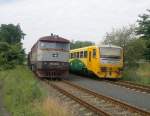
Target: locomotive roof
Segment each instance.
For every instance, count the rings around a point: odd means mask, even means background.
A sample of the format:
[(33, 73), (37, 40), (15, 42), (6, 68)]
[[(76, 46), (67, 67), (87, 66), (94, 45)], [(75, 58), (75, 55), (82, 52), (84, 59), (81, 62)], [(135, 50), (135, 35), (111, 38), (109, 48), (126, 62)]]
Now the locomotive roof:
[(64, 38), (60, 37), (57, 35), (50, 34), (52, 35), (48, 36), (45, 36), (40, 38), (39, 41), (48, 42), (52, 42), (65, 43), (70, 43), (70, 41)]

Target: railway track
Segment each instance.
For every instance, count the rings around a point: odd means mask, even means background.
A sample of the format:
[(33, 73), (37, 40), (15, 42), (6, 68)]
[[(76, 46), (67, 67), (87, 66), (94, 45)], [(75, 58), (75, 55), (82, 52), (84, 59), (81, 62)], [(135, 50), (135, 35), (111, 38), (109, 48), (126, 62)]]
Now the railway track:
[(86, 111), (86, 114), (94, 115), (107, 116), (150, 116), (150, 112), (146, 111), (142, 109), (140, 109), (134, 106), (132, 106), (128, 104), (114, 99), (110, 97), (98, 94), (92, 91), (77, 85), (68, 81), (61, 81), (55, 82), (49, 81), (48, 83), (54, 88), (66, 96), (72, 99), (85, 108), (88, 113)]
[(126, 81), (107, 81), (107, 82), (121, 86), (128, 88), (133, 89), (137, 91), (148, 93), (150, 93), (150, 86), (140, 85), (142, 84), (137, 84), (132, 82)]

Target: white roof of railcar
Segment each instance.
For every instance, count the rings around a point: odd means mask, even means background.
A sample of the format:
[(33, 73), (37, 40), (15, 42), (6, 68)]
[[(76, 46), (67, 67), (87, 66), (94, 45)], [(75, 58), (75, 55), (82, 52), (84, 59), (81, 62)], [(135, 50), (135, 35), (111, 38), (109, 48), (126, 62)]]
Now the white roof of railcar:
[(123, 48), (115, 45), (92, 45), (92, 46), (80, 47), (82, 48), (71, 49), (70, 51), (82, 50), (90, 47), (95, 47), (93, 46), (97, 47), (109, 47), (110, 49), (110, 47), (114, 48), (118, 48), (122, 49)]
[(97, 45), (97, 47), (109, 47), (118, 48), (122, 48), (122, 47), (114, 45), (110, 45), (112, 44), (108, 45)]

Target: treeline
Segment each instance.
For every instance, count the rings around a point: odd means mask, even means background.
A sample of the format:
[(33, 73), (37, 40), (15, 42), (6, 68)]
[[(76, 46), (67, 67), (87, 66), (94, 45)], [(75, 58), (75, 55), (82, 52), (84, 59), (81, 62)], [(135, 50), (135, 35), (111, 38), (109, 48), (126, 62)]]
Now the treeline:
[(83, 47), (92, 45), (96, 44), (90, 41), (74, 41), (72, 40), (70, 45), (70, 49), (74, 49)]
[(0, 27), (0, 70), (7, 69), (15, 67), (15, 65), (22, 64), (23, 64), (23, 63), (25, 59), (25, 52), (22, 46), (21, 40), (23, 39), (25, 35), (22, 30), (21, 31), (20, 25), (6, 24), (2, 24)]

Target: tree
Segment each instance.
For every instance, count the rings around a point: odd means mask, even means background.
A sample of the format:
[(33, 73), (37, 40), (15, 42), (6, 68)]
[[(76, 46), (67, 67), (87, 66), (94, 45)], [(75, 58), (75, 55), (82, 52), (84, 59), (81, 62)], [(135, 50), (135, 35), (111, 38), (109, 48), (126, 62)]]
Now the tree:
[(88, 46), (93, 45), (94, 45), (94, 43), (90, 41), (72, 41), (70, 47), (72, 49), (74, 49)]
[(139, 35), (141, 39), (147, 40), (146, 41), (146, 48), (144, 54), (144, 55), (147, 60), (150, 60), (150, 10), (147, 10), (148, 14), (145, 14), (139, 15), (139, 19), (137, 20), (138, 24), (138, 28), (137, 26), (136, 31), (137, 35)]
[(136, 39), (132, 41), (131, 41), (127, 44), (127, 48), (124, 52), (125, 54), (125, 59), (128, 63), (128, 66), (131, 67), (137, 66), (138, 63), (137, 63), (139, 60), (145, 58), (143, 57), (144, 51), (146, 48), (145, 41), (141, 39)]
[(3, 24), (2, 24), (0, 28), (0, 41), (7, 42), (10, 44), (22, 43), (21, 42), (21, 41), (24, 37), (25, 35), (22, 31), (20, 27), (20, 25), (16, 25), (16, 26), (12, 24), (7, 24), (9, 25)]
[(123, 27), (119, 29), (113, 29), (112, 32), (108, 33), (106, 33), (106, 36), (104, 38), (104, 44), (111, 44), (116, 45), (122, 47), (125, 51), (127, 48), (127, 46), (129, 42), (136, 39), (135, 34), (135, 27), (136, 26), (132, 25), (128, 27)]
[(138, 24), (138, 26), (136, 32), (139, 36), (140, 35), (141, 38), (148, 40), (150, 40), (150, 10), (147, 10), (149, 14), (147, 14), (139, 15), (139, 18), (141, 18), (137, 20)]
[(25, 35), (22, 30), (21, 31), (20, 25), (16, 25), (16, 26), (12, 24), (5, 25), (7, 24), (2, 24), (0, 27), (0, 69), (5, 69), (12, 68), (16, 65), (18, 64), (22, 64), (24, 62), (25, 56), (25, 52), (22, 46), (21, 40), (23, 39)]
[(104, 38), (104, 43), (107, 44), (111, 44), (119, 46), (123, 48), (124, 52), (124, 62), (128, 63), (128, 65), (132, 66), (136, 66), (136, 62), (140, 59), (142, 59), (143, 55), (143, 51), (145, 50), (145, 41), (140, 39), (136, 37), (135, 28), (136, 27), (132, 25), (128, 27), (124, 27), (119, 29), (113, 29), (113, 31), (109, 33), (106, 33), (106, 36)]

